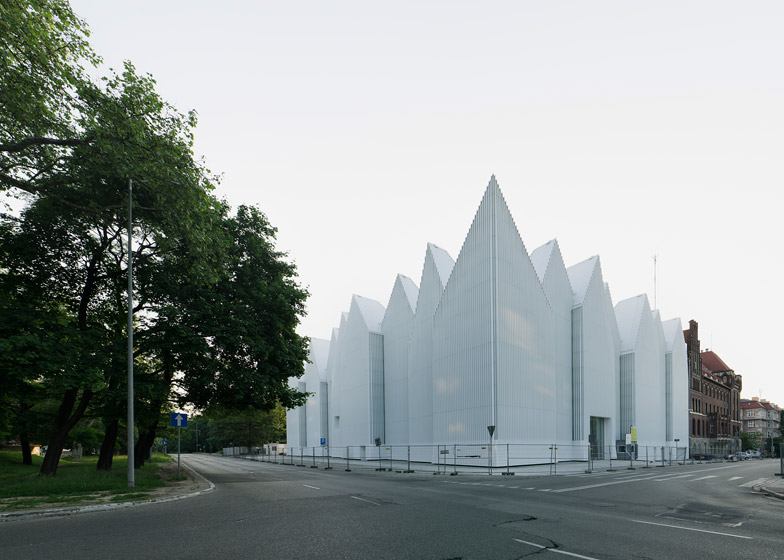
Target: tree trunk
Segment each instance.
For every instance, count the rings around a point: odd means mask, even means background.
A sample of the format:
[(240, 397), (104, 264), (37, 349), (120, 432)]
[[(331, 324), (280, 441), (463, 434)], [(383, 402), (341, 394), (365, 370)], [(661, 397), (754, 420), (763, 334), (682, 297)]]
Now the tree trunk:
[(23, 465), (32, 466), (32, 455), (31, 451), (29, 438), (28, 431), (25, 425), (20, 431), (19, 435), (22, 454), (22, 461)]
[(119, 419), (115, 418), (106, 425), (104, 438), (101, 445), (97, 467), (98, 470), (111, 471), (113, 457), (116, 447), (117, 438), (119, 430)]
[(150, 451), (155, 439), (158, 422), (156, 419), (144, 432), (141, 432), (135, 447), (135, 468), (139, 468), (144, 465), (145, 460), (150, 458)]
[(59, 463), (69, 432), (83, 416), (93, 394), (91, 390), (84, 390), (78, 404), (76, 402), (79, 390), (75, 388), (65, 390), (63, 399), (56, 415), (43, 463), (40, 471), (40, 475), (55, 476)]

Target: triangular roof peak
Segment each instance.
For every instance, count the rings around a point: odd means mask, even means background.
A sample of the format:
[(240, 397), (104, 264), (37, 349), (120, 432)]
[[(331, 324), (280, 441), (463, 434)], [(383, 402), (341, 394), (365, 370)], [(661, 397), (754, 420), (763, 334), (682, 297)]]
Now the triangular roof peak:
[(330, 347), (330, 341), (318, 338), (311, 338), (309, 348), (309, 359), (316, 367), (321, 381), (326, 381), (326, 372)]
[(384, 316), (385, 310), (384, 306), (378, 301), (360, 296), (355, 294), (352, 299), (355, 303), (369, 331), (382, 332), (381, 325)]
[(404, 293), (412, 311), (416, 309), (416, 304), (419, 290), (414, 281), (410, 278), (399, 273), (396, 278), (395, 284), (400, 286)]
[(567, 272), (574, 295), (573, 305), (577, 306), (581, 305), (584, 301), (592, 279), (596, 271), (600, 269), (600, 261), (599, 256), (595, 255), (568, 268)]
[(543, 282), (553, 251), (558, 246), (557, 239), (553, 239), (532, 251), (530, 255), (530, 259), (539, 279), (540, 282)]
[(683, 343), (682, 334), (682, 324), (680, 318), (673, 318), (663, 322), (662, 325), (664, 331), (666, 348), (668, 352), (672, 352), (677, 342), (679, 341)]
[(441, 282), (442, 286), (445, 286), (451, 274), (454, 265), (454, 261), (447, 251), (432, 243), (427, 243), (427, 252), (431, 255)]
[(621, 352), (627, 352), (635, 349), (643, 312), (647, 304), (647, 296), (642, 294), (619, 302), (615, 307), (615, 313), (621, 341)]

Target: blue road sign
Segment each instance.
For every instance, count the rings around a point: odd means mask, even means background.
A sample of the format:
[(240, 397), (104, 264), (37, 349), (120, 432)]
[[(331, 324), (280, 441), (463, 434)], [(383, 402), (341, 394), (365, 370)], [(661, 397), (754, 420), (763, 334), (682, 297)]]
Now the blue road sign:
[(326, 438), (320, 438), (320, 443), (322, 446), (326, 445)]
[(176, 427), (187, 427), (187, 415), (182, 413), (170, 413), (171, 422), (171, 426)]

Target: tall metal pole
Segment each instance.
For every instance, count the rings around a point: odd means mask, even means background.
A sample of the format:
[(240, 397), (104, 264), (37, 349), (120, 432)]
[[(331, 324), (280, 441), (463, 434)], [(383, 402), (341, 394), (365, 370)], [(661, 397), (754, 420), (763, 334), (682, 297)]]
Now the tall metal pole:
[(134, 450), (135, 439), (134, 416), (133, 351), (133, 280), (132, 271), (133, 265), (132, 242), (132, 179), (129, 179), (128, 227), (128, 286), (127, 290), (128, 308), (128, 354), (127, 359), (128, 363), (127, 398), (127, 415), (128, 479), (128, 489), (135, 489), (135, 476), (134, 465), (135, 461)]

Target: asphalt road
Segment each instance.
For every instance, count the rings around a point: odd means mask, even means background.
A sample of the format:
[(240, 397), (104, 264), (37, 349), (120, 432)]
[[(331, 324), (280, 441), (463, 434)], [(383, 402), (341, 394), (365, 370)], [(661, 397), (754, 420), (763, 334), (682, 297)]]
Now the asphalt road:
[(456, 476), (363, 472), (301, 468), (213, 456), (186, 456), (182, 459), (217, 485), (214, 492), (179, 501), (62, 517), (19, 520), (0, 524), (0, 559), (168, 558), (335, 558), (358, 559), (378, 558), (469, 559), (515, 559), (537, 554), (553, 558), (623, 559), (784, 558), (784, 501), (751, 492), (755, 482), (773, 478), (779, 462), (769, 461), (678, 466), (565, 476)]

